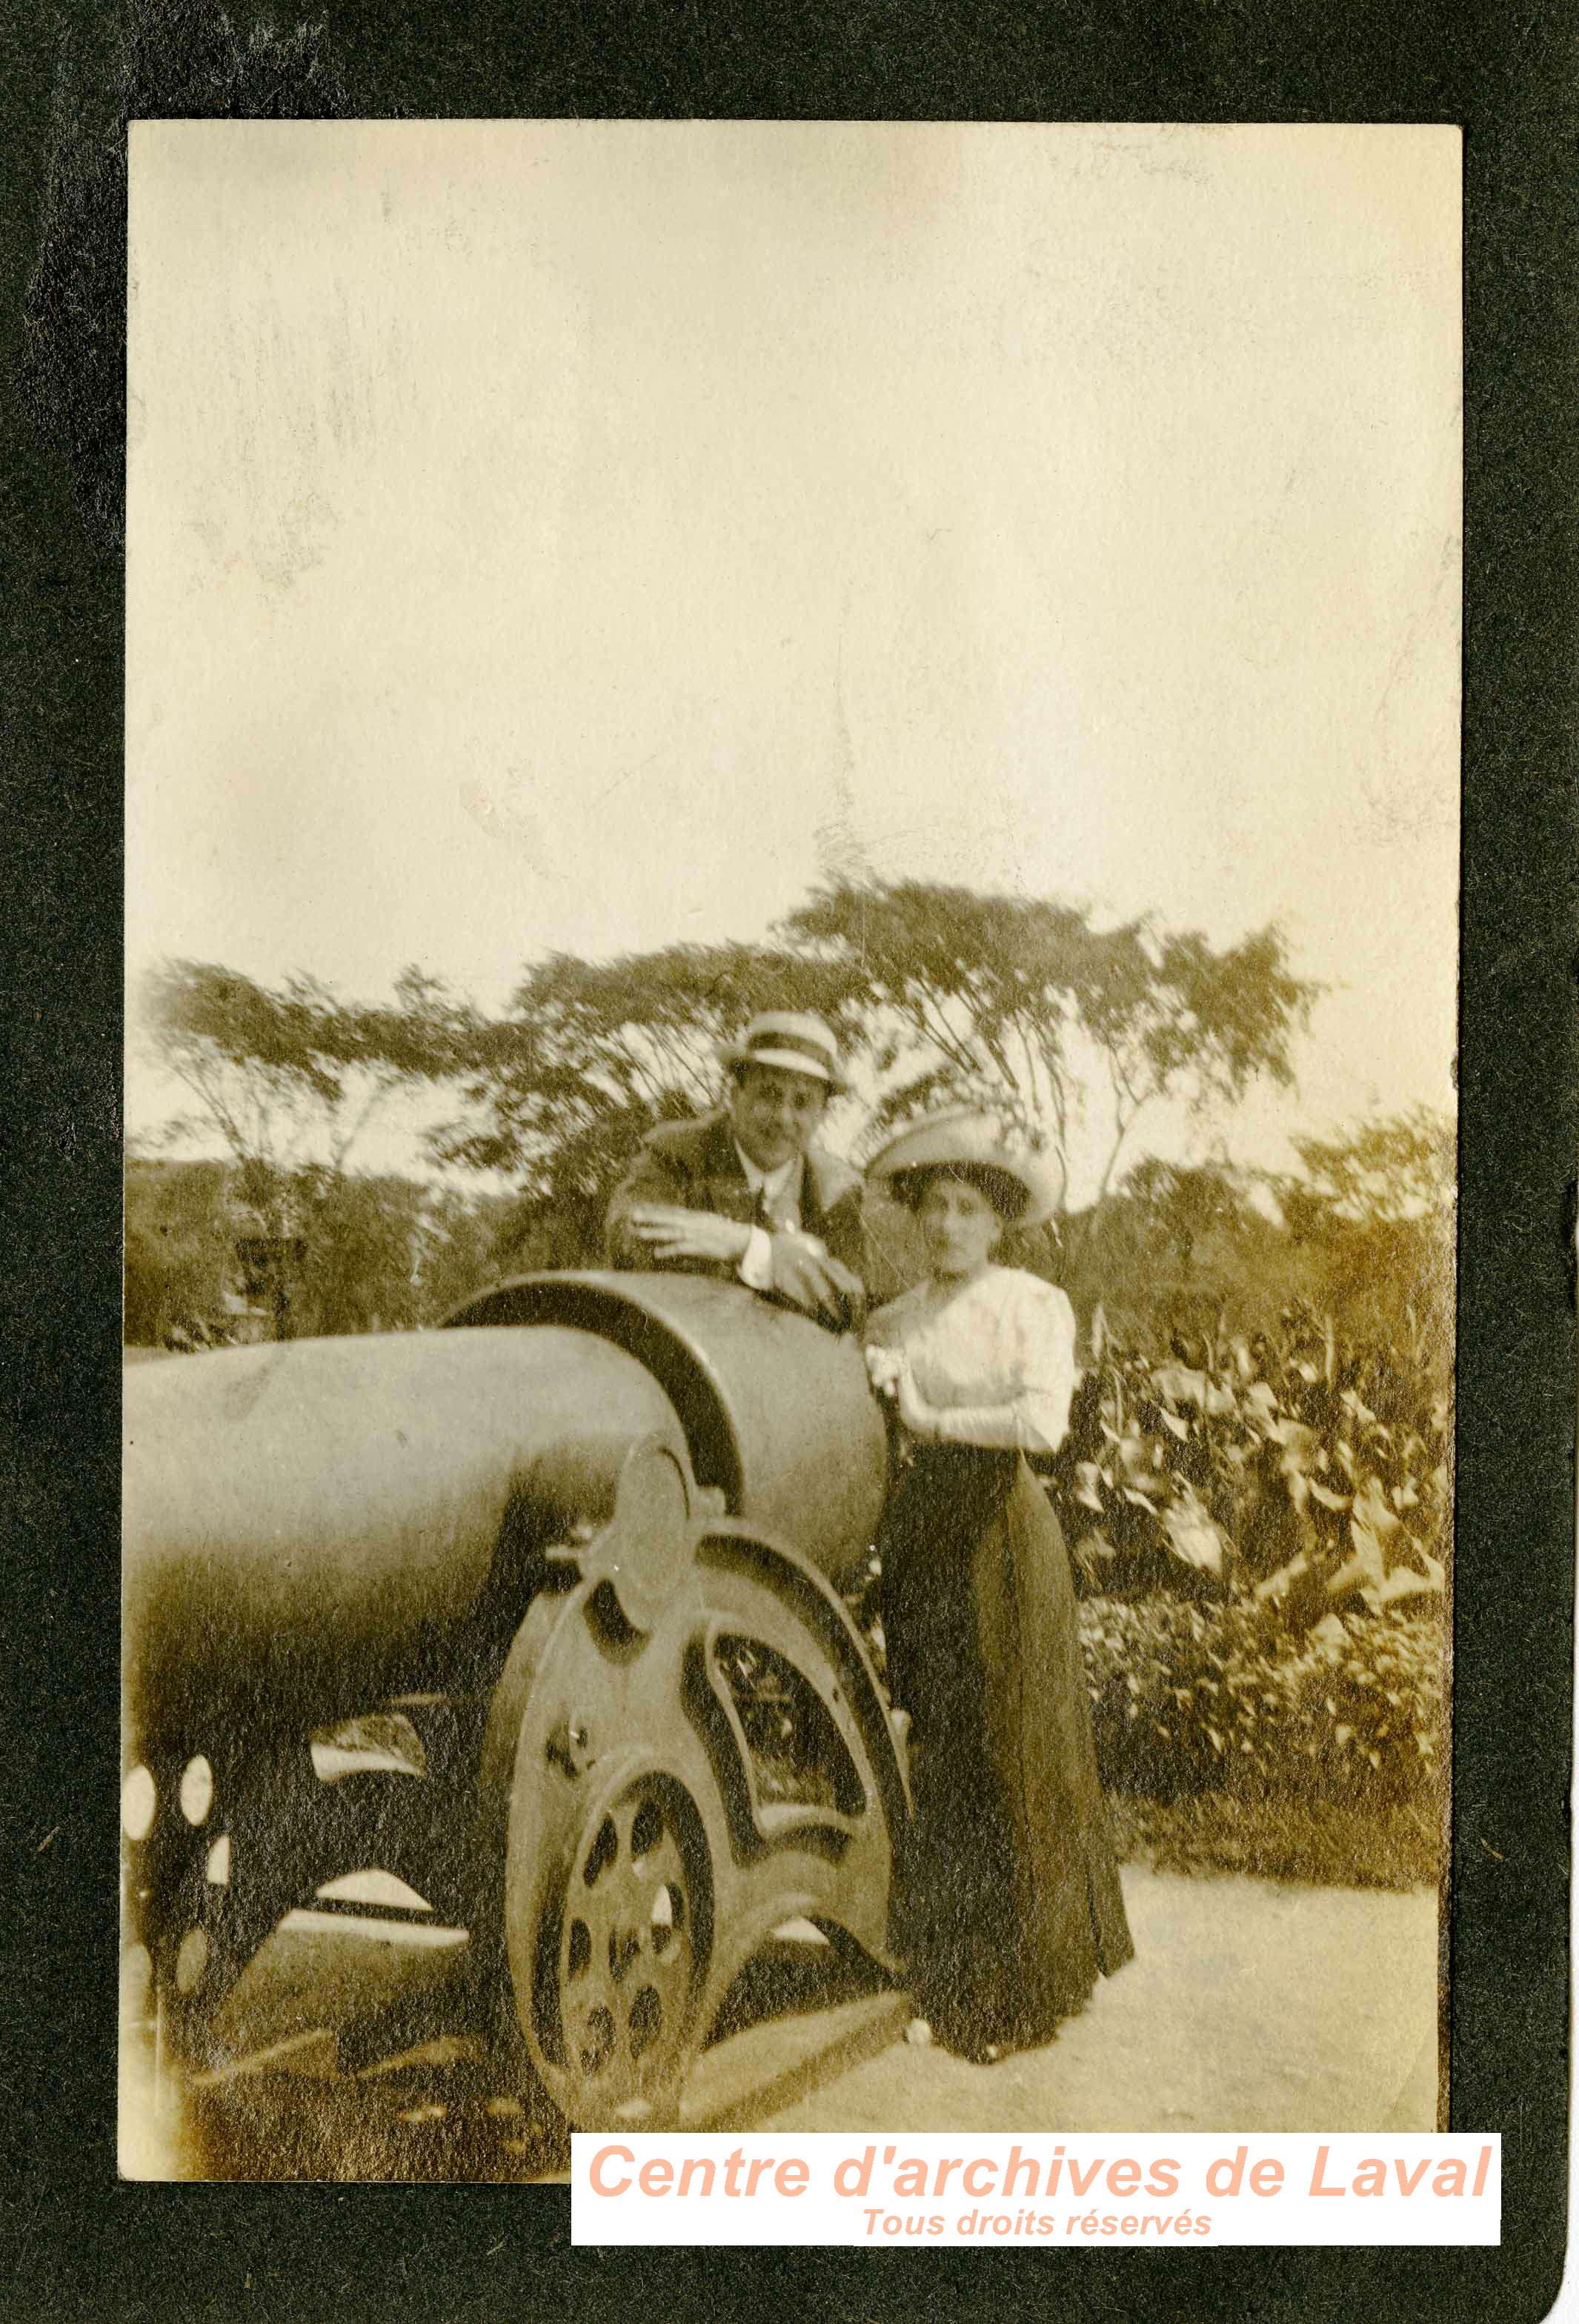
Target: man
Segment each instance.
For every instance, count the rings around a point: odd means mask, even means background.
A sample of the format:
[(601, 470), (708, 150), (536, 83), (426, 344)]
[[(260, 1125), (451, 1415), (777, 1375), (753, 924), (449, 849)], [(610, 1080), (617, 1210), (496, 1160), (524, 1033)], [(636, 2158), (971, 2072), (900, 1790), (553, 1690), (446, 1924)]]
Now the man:
[(614, 1267), (669, 1268), (737, 1278), (753, 1290), (787, 1299), (834, 1328), (848, 1328), (860, 1315), (863, 1297), (859, 1275), (863, 1249), (860, 1180), (855, 1173), (813, 1143), (830, 1096), (847, 1088), (834, 1035), (816, 1016), (769, 1011), (753, 1018), (742, 1038), (719, 1051), (731, 1079), (723, 1108), (697, 1121), (661, 1126), (650, 1133), (610, 1204), (605, 1230), (609, 1260)]

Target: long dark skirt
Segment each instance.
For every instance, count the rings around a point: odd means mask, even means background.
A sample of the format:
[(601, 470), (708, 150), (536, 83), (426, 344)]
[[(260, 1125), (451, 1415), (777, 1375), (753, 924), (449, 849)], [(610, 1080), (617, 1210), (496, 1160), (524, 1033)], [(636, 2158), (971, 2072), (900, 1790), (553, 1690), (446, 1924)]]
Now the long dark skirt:
[(898, 1483), (882, 1532), (883, 1618), (891, 1699), (910, 1714), (915, 1817), (904, 1875), (905, 1938), (913, 1995), (941, 2042), (967, 2054), (1038, 2044), (1086, 1999), (1099, 1973), (1111, 1974), (1133, 1954), (1099, 1782), (1067, 1555), (1056, 1516), (1022, 1459), (1014, 1453), (949, 1446), (919, 1452)]

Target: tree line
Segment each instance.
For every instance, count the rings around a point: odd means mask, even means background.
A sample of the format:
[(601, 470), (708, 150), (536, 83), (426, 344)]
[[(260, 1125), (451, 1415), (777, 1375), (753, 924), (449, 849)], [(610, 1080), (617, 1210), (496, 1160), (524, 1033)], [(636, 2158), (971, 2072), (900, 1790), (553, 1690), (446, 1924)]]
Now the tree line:
[[(1255, 1183), (1221, 1164), (1183, 1169), (1143, 1155), (1138, 1129), (1165, 1104), (1217, 1124), (1259, 1079), (1291, 1085), (1295, 1047), (1319, 989), (1296, 975), (1275, 926), (1223, 946), (1145, 918), (1106, 929), (1081, 905), (910, 881), (842, 880), (817, 889), (760, 942), (674, 945), (599, 962), (553, 952), (528, 965), (504, 1011), (491, 1017), (414, 967), (402, 974), (391, 1004), (350, 1003), (305, 974), (272, 988), (216, 964), (165, 962), (140, 994), (144, 1039), (192, 1102), (143, 1148), (128, 1207), (128, 1330), (135, 1267), (146, 1277), (170, 1231), (149, 1222), (175, 1189), (149, 1157), (194, 1138), (224, 1150), (226, 1222), (296, 1252), (317, 1287), (297, 1308), (316, 1330), (432, 1321), (435, 1240), (477, 1268), (595, 1262), (607, 1195), (653, 1123), (694, 1114), (717, 1095), (716, 1046), (761, 1008), (815, 1009), (835, 1027), (852, 1063), (856, 1092), (830, 1118), (829, 1137), (860, 1161), (893, 1126), (938, 1102), (968, 1099), (998, 1112), (1066, 1164), (1075, 1137), (1101, 1157), (1096, 1198), (1039, 1258), (1110, 1302), (1131, 1283), (1184, 1309), (1241, 1297), (1246, 1268), (1274, 1267), (1298, 1289), (1392, 1299), (1387, 1284), (1417, 1277), (1426, 1243), (1439, 1252), (1441, 1213), (1453, 1176), (1445, 1126), (1422, 1114), (1371, 1128), (1352, 1142), (1304, 1140), (1300, 1177)], [(448, 1193), (356, 1174), (352, 1157), (369, 1126), (399, 1092), (448, 1091), (454, 1109), (425, 1139), (429, 1158), (450, 1173)], [(508, 1199), (454, 1191), (465, 1172), (513, 1189)], [(355, 1294), (358, 1277), (383, 1285), (376, 1303)], [(1390, 1265), (1376, 1275), (1377, 1239), (1391, 1244)], [(216, 1194), (189, 1180), (187, 1208)]]

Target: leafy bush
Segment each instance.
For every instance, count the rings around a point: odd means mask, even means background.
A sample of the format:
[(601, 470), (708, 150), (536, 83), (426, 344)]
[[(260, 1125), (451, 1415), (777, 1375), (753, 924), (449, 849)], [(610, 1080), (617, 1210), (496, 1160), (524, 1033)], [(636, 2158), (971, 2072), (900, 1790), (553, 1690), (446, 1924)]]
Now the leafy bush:
[(1301, 1637), (1288, 1630), (1271, 1607), (1248, 1600), (1209, 1609), (1161, 1596), (1139, 1603), (1091, 1598), (1080, 1609), (1081, 1633), (1103, 1782), (1110, 1790), (1168, 1800), (1223, 1789), (1243, 1798), (1297, 1797), (1311, 1804), (1364, 1806), (1429, 1805), (1438, 1795), (1445, 1757), (1445, 1634), (1437, 1619), (1416, 1616), (1330, 1616)]
[(1307, 1628), (1327, 1613), (1381, 1614), (1411, 1600), (1438, 1605), (1446, 1591), (1451, 1554), (1448, 1403), (1424, 1339), (1399, 1349), (1343, 1346), (1328, 1319), (1293, 1306), (1272, 1338), (1176, 1341), (1168, 1361), (1119, 1348), (1101, 1332), (1073, 1404), (1068, 1438), (1048, 1472), (1048, 1490), (1067, 1536), (1082, 1594), (1139, 1600), (1160, 1590), (1204, 1602), (1249, 1595), (1279, 1600), (1286, 1626)]

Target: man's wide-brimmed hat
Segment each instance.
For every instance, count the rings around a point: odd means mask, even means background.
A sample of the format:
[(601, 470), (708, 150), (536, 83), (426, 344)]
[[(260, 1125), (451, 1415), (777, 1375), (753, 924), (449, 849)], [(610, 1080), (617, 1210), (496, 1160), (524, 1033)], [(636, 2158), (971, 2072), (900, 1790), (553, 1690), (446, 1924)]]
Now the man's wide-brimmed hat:
[(753, 1017), (738, 1040), (722, 1045), (718, 1052), (721, 1061), (733, 1071), (753, 1063), (804, 1074), (826, 1084), (831, 1093), (842, 1093), (849, 1088), (834, 1034), (822, 1019), (814, 1015), (791, 1012), (764, 1012)]
[(993, 1172), (1020, 1190), (1025, 1201), (1009, 1222), (1017, 1227), (1042, 1224), (1057, 1208), (1064, 1192), (1065, 1173), (1056, 1157), (1037, 1153), (1005, 1133), (999, 1121), (972, 1107), (958, 1107), (932, 1114), (903, 1130), (882, 1148), (868, 1167), (868, 1176), (888, 1182), (901, 1197), (923, 1175), (940, 1170)]

